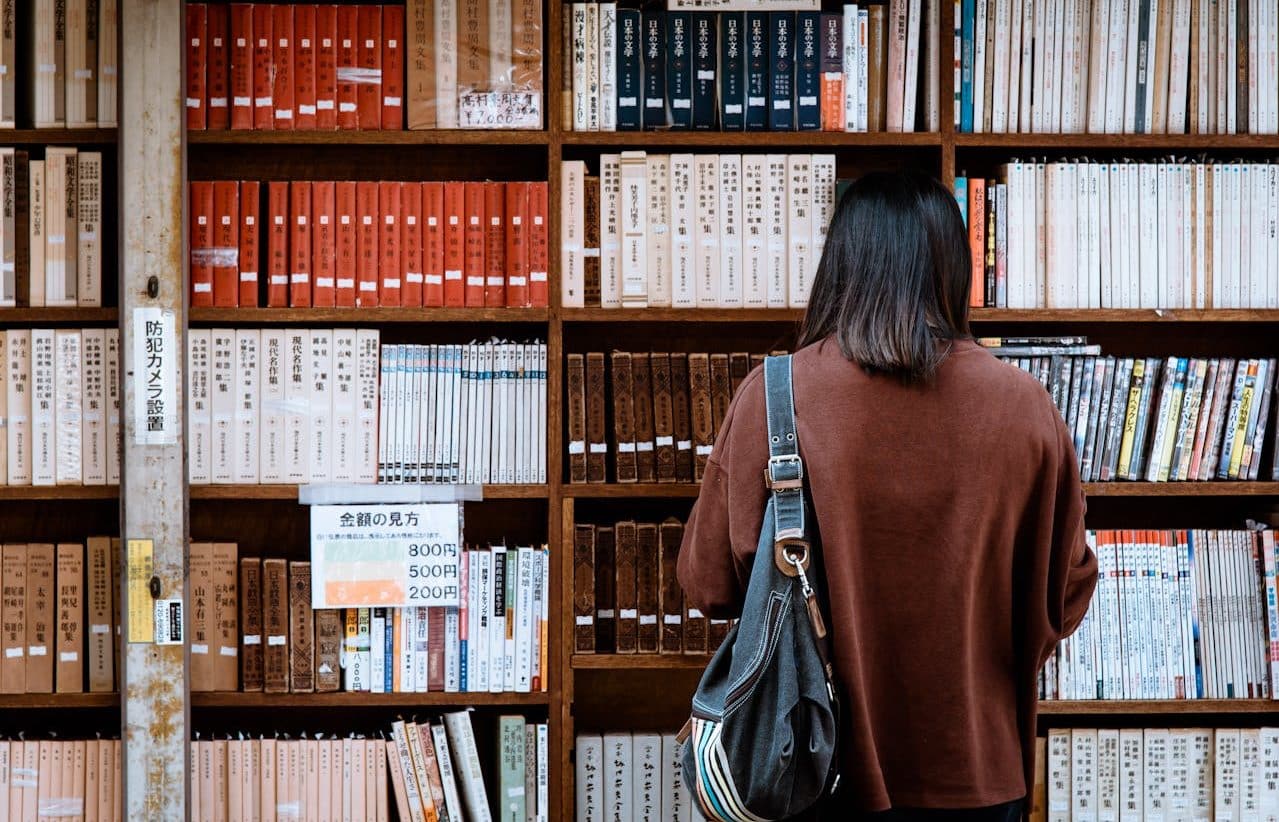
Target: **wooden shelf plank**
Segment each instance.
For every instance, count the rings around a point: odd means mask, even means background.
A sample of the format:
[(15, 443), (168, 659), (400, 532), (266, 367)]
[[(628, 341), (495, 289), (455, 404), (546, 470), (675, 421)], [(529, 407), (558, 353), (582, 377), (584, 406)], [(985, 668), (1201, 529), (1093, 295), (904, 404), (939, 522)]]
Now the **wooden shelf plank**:
[[(1206, 310), (1152, 309), (1010, 309), (976, 308), (971, 310), (970, 320), (975, 323), (1163, 323), (1170, 322), (1279, 323), (1279, 309), (1228, 309)], [(803, 319), (804, 309), (677, 309), (673, 308), (613, 309), (593, 307), (564, 309), (559, 313), (565, 323), (672, 323), (681, 322), (746, 323), (753, 322), (776, 323), (795, 323)]]
[(586, 499), (599, 498), (689, 498), (697, 496), (700, 486), (696, 483), (678, 483), (666, 484), (648, 483), (626, 484), (606, 483), (608, 484), (567, 484), (562, 487), (562, 493), (565, 497)]
[(118, 131), (114, 128), (43, 128), (41, 129), (12, 129), (0, 130), (0, 144), (16, 146), (43, 145), (111, 145), (117, 143)]
[(674, 654), (574, 654), (571, 658), (571, 667), (580, 670), (700, 670), (705, 668), (711, 657), (703, 654), (678, 655)]
[(111, 485), (87, 486), (8, 486), (0, 485), (0, 501), (11, 500), (88, 500), (111, 499), (117, 498), (119, 494), (118, 486)]
[(1230, 713), (1279, 713), (1279, 701), (1262, 699), (1221, 699), (1211, 700), (1040, 700), (1039, 705), (1039, 715), (1095, 715), (1099, 714), (1122, 715), (1198, 715)]
[(1279, 149), (1279, 135), (1249, 134), (1218, 135), (1210, 134), (1017, 134), (958, 134), (954, 136), (955, 146), (960, 149), (969, 148), (1066, 149), (1128, 149), (1141, 148), (1179, 150)]
[(323, 693), (292, 693), (192, 692), (191, 697), (192, 708), (213, 708), (258, 709), (340, 707), (354, 708), (373, 707), (449, 707), (481, 706), (525, 706), (548, 705), (551, 697), (547, 692), (529, 693), (357, 693), (345, 692)]
[(107, 693), (55, 693), (33, 694), (0, 694), (0, 710), (21, 709), (92, 709), (115, 708), (119, 706), (119, 694), (114, 692)]
[[(114, 308), (53, 307), (46, 308), (0, 308), (0, 325), (19, 324), (52, 323), (62, 324), (75, 323), (98, 325), (106, 323), (114, 324), (118, 323), (118, 310)], [(0, 142), (3, 142), (3, 134), (0, 132)]]
[(416, 308), (394, 307), (364, 308), (203, 308), (190, 309), (189, 320), (192, 324), (221, 325), (244, 324), (266, 325), (315, 324), (373, 325), (407, 323), (533, 323), (546, 322), (549, 317), (548, 309), (492, 308)]
[(204, 130), (186, 132), (189, 145), (411, 145), (496, 146), (522, 145), (545, 146), (550, 142), (547, 131), (535, 130), (359, 130), (308, 131)]
[(564, 322), (585, 323), (648, 322), (675, 323), (724, 322), (746, 323), (751, 322), (794, 323), (802, 319), (804, 309), (688, 309), (668, 308), (616, 309), (592, 307), (584, 308), (561, 309), (560, 316)]
[[(1279, 482), (1212, 481), (1208, 482), (1166, 482), (1162, 483), (1124, 482), (1084, 483), (1086, 496), (1167, 497), (1229, 496), (1236, 497), (1279, 496)], [(597, 484), (563, 485), (564, 497), (588, 499), (627, 498), (650, 498), (659, 499), (696, 497), (700, 485), (693, 483), (656, 484), (652, 483), (624, 484)]]
[[(190, 485), (190, 499), (209, 500), (298, 500), (298, 486), (293, 484), (262, 484), (258, 485), (216, 484), (207, 485)], [(483, 495), (485, 499), (545, 499), (549, 497), (549, 486), (541, 484), (484, 485)]]
[(562, 145), (589, 146), (635, 146), (640, 149), (649, 146), (731, 146), (765, 148), (780, 147), (915, 147), (941, 146), (942, 138), (938, 132), (921, 132), (917, 133), (796, 131), (792, 132), (743, 132), (658, 130), (654, 131), (582, 132), (566, 132), (559, 135)]

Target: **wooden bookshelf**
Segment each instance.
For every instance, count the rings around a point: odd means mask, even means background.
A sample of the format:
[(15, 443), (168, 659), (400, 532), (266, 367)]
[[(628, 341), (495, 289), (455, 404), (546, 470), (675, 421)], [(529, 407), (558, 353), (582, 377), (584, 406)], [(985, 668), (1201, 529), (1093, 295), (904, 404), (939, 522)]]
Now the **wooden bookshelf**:
[(423, 145), (495, 147), (515, 145), (546, 146), (550, 140), (548, 132), (540, 130), (418, 130), (414, 131), (350, 130), (317, 131), (249, 130), (204, 130), (187, 132), (188, 143), (194, 146), (209, 145), (254, 146), (278, 145), (287, 146), (317, 146), (336, 145), (359, 146), (400, 146)]
[(0, 486), (0, 501), (73, 500), (100, 500), (117, 498), (119, 494), (119, 486)]
[[(1141, 497), (1164, 498), (1193, 497), (1260, 497), (1279, 496), (1279, 482), (1208, 481), (1204, 482), (1103, 482), (1084, 484), (1085, 493), (1091, 497)], [(640, 483), (628, 484), (606, 483), (602, 484), (564, 484), (560, 493), (563, 498), (592, 499), (671, 499), (696, 498), (700, 486), (693, 483)]]
[[(211, 484), (189, 486), (190, 498), (197, 500), (274, 500), (297, 501), (299, 486), (292, 484)], [(544, 484), (483, 485), (483, 499), (515, 500), (520, 499), (548, 499), (550, 494), (549, 486)], [(426, 489), (432, 486), (422, 485)]]
[(114, 308), (58, 307), (46, 308), (0, 308), (0, 326), (49, 324), (54, 325), (95, 325), (114, 324), (118, 322), (118, 310)]
[(40, 709), (57, 710), (96, 710), (110, 708), (119, 709), (119, 693), (109, 692), (107, 693), (51, 693), (29, 694), (8, 694), (0, 695), (0, 710)]
[(192, 692), (191, 697), (192, 708), (224, 708), (266, 710), (285, 708), (366, 708), (370, 707), (440, 709), (454, 707), (533, 707), (550, 705), (549, 693), (358, 693), (338, 692), (328, 693)]
[(696, 654), (683, 655), (669, 654), (574, 654), (571, 658), (571, 668), (582, 670), (694, 670), (699, 671), (705, 668), (710, 658), (708, 655)]
[(1161, 722), (1166, 723), (1174, 721), (1169, 717), (1190, 716), (1198, 717), (1221, 714), (1261, 714), (1273, 717), (1279, 706), (1274, 700), (1258, 699), (1228, 699), (1206, 700), (1044, 700), (1039, 703), (1040, 716), (1114, 716), (1137, 717), (1143, 716), (1164, 717)]
[(549, 309), (497, 308), (415, 308), (393, 307), (363, 308), (318, 308), (302, 309), (280, 308), (209, 308), (191, 308), (188, 319), (192, 325), (226, 326), (237, 325), (307, 325), (357, 325), (374, 326), (395, 324), (474, 323), (545, 323), (550, 317)]
[(117, 128), (49, 128), (33, 129), (23, 128), (0, 131), (0, 144), (16, 146), (33, 146), (58, 145), (91, 147), (96, 146), (107, 146), (116, 144), (118, 137)]

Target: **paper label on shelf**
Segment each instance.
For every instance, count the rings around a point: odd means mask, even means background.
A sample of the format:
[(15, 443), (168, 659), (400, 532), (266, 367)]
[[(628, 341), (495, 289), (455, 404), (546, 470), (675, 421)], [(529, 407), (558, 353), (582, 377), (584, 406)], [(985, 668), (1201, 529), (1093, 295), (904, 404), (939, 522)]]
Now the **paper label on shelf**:
[(177, 350), (174, 321), (174, 313), (170, 310), (153, 307), (138, 307), (133, 312), (134, 344), (132, 369), (142, 377), (134, 392), (133, 433), (135, 443), (141, 445), (170, 445), (176, 443), (179, 426), (176, 398), (176, 362), (181, 353)]
[(154, 601), (155, 645), (181, 645), (184, 640), (184, 631), (183, 602), (179, 597), (171, 599), (160, 599)]
[(128, 643), (153, 643), (156, 619), (150, 592), (150, 581), (153, 575), (153, 541), (149, 539), (128, 539), (126, 546), (126, 574)]

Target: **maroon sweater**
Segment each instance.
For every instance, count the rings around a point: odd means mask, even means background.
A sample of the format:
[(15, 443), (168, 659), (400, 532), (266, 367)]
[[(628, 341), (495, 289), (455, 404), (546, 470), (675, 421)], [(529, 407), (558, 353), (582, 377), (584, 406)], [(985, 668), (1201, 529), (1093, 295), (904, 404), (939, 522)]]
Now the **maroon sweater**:
[[(1029, 375), (999, 361), (971, 341), (956, 341), (931, 385), (907, 385), (893, 377), (867, 374), (829, 341), (804, 348), (794, 356), (793, 379), (800, 449), (823, 546), (836, 674), (842, 687), (842, 795), (865, 811), (896, 807), (981, 807), (1024, 797), (1032, 780), (1038, 671), (1060, 638), (1074, 631), (1087, 609), (1097, 577), (1097, 560), (1084, 541), (1085, 504), (1070, 437), (1048, 394)], [(767, 493), (762, 481), (768, 453), (762, 369), (756, 369), (742, 384), (725, 419), (683, 539), (678, 576), (689, 600), (713, 616), (738, 616), (759, 536)]]

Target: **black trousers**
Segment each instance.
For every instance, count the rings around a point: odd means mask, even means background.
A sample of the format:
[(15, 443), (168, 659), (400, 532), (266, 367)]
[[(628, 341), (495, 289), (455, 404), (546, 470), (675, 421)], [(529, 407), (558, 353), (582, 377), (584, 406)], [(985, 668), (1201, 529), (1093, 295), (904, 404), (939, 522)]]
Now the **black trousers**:
[(831, 803), (815, 813), (797, 818), (794, 822), (1020, 822), (1023, 815), (1024, 800), (1017, 800), (989, 807), (961, 809), (923, 809), (897, 808), (876, 812), (862, 812), (841, 808), (837, 795)]

